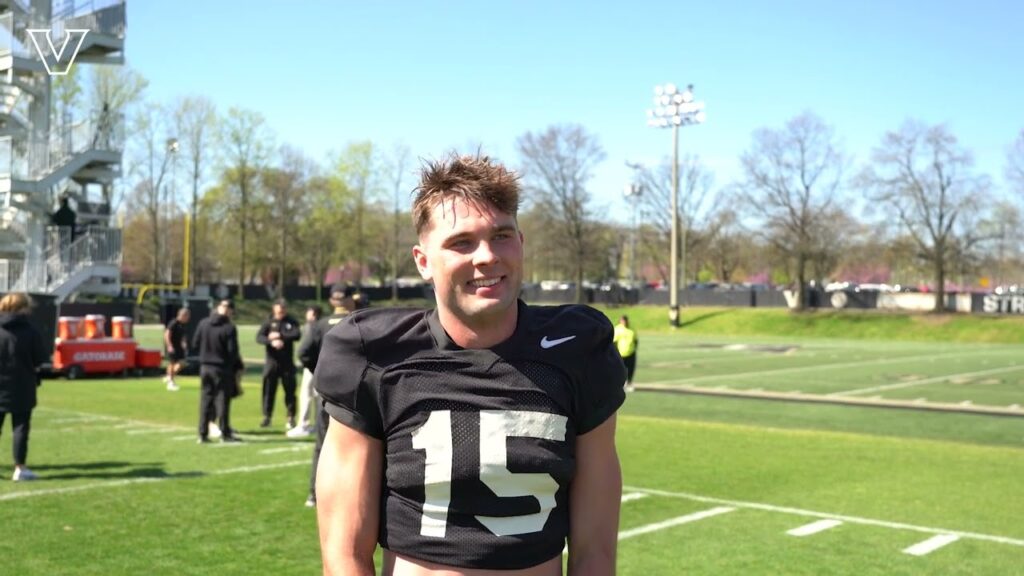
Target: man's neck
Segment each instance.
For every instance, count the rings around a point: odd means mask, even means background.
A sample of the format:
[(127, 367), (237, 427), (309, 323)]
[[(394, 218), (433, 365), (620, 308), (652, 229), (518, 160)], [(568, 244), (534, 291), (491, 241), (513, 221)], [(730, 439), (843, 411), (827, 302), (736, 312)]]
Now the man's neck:
[(514, 304), (507, 310), (501, 312), (498, 316), (475, 319), (473, 323), (467, 322), (445, 309), (438, 307), (438, 318), (442, 327), (455, 344), (465, 349), (475, 349), (490, 348), (510, 338), (515, 331), (518, 319), (518, 304)]

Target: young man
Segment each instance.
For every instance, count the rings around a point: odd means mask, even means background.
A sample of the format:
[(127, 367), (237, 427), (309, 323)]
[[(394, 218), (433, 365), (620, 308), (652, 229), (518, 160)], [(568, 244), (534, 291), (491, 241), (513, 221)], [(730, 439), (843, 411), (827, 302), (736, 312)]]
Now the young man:
[(378, 541), (384, 549), (384, 575), (480, 575), (553, 576), (562, 574), (562, 552), (567, 538), (569, 575), (614, 575), (621, 482), (621, 473), (614, 443), (615, 413), (623, 401), (624, 367), (612, 341), (612, 325), (603, 315), (585, 306), (531, 307), (518, 300), (523, 269), (523, 237), (516, 224), (519, 186), (515, 175), (484, 157), (452, 157), (424, 168), (413, 209), (419, 241), (412, 253), (422, 277), (434, 284), (436, 310), (381, 309), (356, 312), (327, 334), (314, 379), (331, 419), (320, 458), (316, 490), (324, 574), (373, 575), (373, 553)]
[(301, 327), (297, 320), (288, 314), (284, 300), (278, 300), (273, 304), (271, 317), (261, 325), (256, 337), (257, 342), (265, 346), (265, 361), (262, 386), (262, 410), (263, 418), (260, 427), (269, 427), (276, 399), (278, 380), (283, 384), (287, 414), (286, 429), (295, 428), (296, 392), (296, 371), (293, 344), (301, 338)]
[(636, 363), (636, 356), (638, 344), (638, 338), (635, 331), (629, 327), (629, 321), (627, 315), (621, 315), (619, 322), (615, 327), (613, 340), (626, 368), (626, 380), (625, 387), (626, 391), (632, 391), (634, 387), (632, 383), (635, 371)]
[(245, 369), (239, 350), (236, 326), (230, 321), (234, 311), (234, 304), (229, 300), (222, 300), (218, 304), (213, 315), (200, 321), (193, 338), (193, 345), (199, 351), (201, 388), (199, 415), (199, 443), (203, 444), (209, 441), (209, 417), (211, 410), (215, 410), (222, 442), (241, 442), (230, 425), (230, 404), (235, 392), (239, 375)]
[(164, 344), (168, 363), (166, 375), (164, 381), (168, 390), (173, 391), (179, 390), (179, 386), (175, 383), (174, 378), (184, 366), (187, 355), (187, 326), (190, 320), (190, 311), (186, 308), (180, 308), (177, 312), (176, 317), (169, 322), (164, 332)]

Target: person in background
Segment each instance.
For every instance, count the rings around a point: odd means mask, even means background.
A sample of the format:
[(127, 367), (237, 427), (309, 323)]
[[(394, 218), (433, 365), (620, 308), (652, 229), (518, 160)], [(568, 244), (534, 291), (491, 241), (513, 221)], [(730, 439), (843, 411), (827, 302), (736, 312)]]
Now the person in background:
[[(303, 367), (303, 372), (298, 397), (298, 410), (297, 425), (287, 432), (287, 437), (305, 437), (312, 433), (313, 429), (310, 408), (315, 397), (315, 392), (312, 387), (313, 373), (319, 353), (319, 342), (323, 335), (316, 334), (323, 310), (318, 306), (309, 306), (306, 311), (306, 323), (304, 333), (298, 349), (298, 355)], [(314, 339), (317, 343), (313, 346)]]
[[(311, 334), (311, 338), (307, 345), (310, 351), (314, 351), (318, 359), (324, 336), (334, 327), (358, 307), (361, 300), (360, 295), (350, 286), (335, 285), (331, 291), (329, 302), (333, 308), (332, 314), (318, 322)], [(312, 464), (310, 477), (309, 492), (305, 505), (311, 508), (316, 506), (316, 480), (319, 458), (328, 427), (329, 417), (325, 411), (319, 397), (314, 390), (316, 409), (315, 414), (317, 435), (312, 457)], [(311, 370), (315, 369), (317, 361), (315, 359)], [(300, 357), (304, 353), (300, 347)]]
[(619, 320), (618, 324), (615, 326), (613, 340), (626, 368), (627, 374), (625, 388), (628, 392), (634, 390), (633, 380), (636, 364), (636, 356), (638, 344), (638, 337), (635, 331), (629, 327), (629, 321), (627, 315), (622, 315)]
[(75, 236), (76, 224), (76, 212), (70, 207), (68, 195), (63, 195), (60, 200), (60, 207), (51, 216), (51, 224), (55, 226), (69, 228), (69, 241), (73, 241)]
[(190, 312), (188, 308), (180, 308), (177, 312), (175, 318), (169, 322), (164, 332), (164, 340), (165, 352), (168, 363), (164, 382), (169, 391), (176, 391), (180, 388), (175, 382), (174, 378), (184, 366), (187, 355), (188, 346), (187, 337), (187, 326), (190, 320)]
[(33, 305), (31, 298), (25, 293), (9, 293), (0, 300), (0, 433), (7, 413), (12, 415), (13, 451), (14, 472), (11, 480), (17, 482), (37, 479), (37, 475), (26, 467), (31, 417), (31, 413), (37, 403), (37, 388), (40, 383), (38, 371), (46, 360), (43, 338), (30, 321), (28, 315)]
[(239, 377), (244, 368), (238, 345), (237, 330), (231, 320), (234, 310), (233, 302), (229, 300), (221, 300), (217, 306), (213, 315), (200, 321), (193, 338), (193, 346), (199, 351), (201, 388), (199, 412), (199, 443), (209, 443), (209, 416), (211, 409), (215, 409), (221, 436), (221, 442), (241, 442), (230, 425), (230, 406), (232, 398), (236, 393)]
[(286, 429), (295, 428), (296, 389), (296, 369), (294, 361), (294, 343), (301, 338), (301, 327), (297, 320), (288, 314), (285, 300), (278, 300), (273, 304), (271, 317), (261, 325), (255, 340), (265, 346), (265, 362), (263, 374), (262, 399), (262, 409), (263, 419), (260, 426), (264, 428), (270, 425), (275, 404), (278, 381), (283, 383), (287, 413)]

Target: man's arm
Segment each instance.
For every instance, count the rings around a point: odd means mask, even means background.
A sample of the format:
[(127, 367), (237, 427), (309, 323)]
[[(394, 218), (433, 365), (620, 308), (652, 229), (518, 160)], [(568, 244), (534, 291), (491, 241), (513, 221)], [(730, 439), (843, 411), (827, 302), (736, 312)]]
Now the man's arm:
[(381, 442), (331, 418), (318, 465), (316, 483), (317, 508), (324, 576), (373, 576), (375, 572), (373, 557), (377, 542), (379, 522), (379, 503), (383, 478), (383, 450)]
[(207, 321), (205, 319), (200, 321), (192, 337), (191, 348), (200, 352), (201, 352), (201, 344)]
[(268, 335), (270, 328), (270, 321), (266, 321), (262, 323), (257, 333), (256, 338), (257, 343), (264, 345), (268, 345), (269, 343)]
[(616, 418), (614, 414), (588, 433), (576, 437), (576, 470), (569, 497), (570, 513), (570, 525), (568, 571), (569, 576), (594, 576), (615, 575), (615, 569), (619, 516), (622, 486), (621, 471), (615, 445), (615, 430)]
[(171, 331), (169, 327), (165, 327), (163, 336), (165, 348), (168, 352), (175, 348), (174, 344), (172, 343), (171, 336)]

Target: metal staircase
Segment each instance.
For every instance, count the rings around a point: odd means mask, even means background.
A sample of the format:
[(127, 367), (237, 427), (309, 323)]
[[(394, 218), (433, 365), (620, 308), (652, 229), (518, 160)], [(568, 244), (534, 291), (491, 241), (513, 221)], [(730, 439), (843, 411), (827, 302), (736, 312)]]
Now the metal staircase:
[(90, 188), (110, 186), (119, 175), (124, 139), (124, 116), (97, 110), (86, 119), (51, 127), (52, 79), (27, 34), (29, 28), (51, 29), (55, 38), (61, 38), (65, 30), (88, 29), (74, 64), (120, 64), (124, 62), (125, 0), (58, 0), (56, 9), (50, 0), (0, 0), (0, 293), (13, 290), (51, 294), (62, 300), (75, 292), (91, 291), (115, 294), (120, 290), (121, 230), (104, 226), (84, 226), (81, 219), (77, 229), (50, 227), (50, 215), (59, 196), (67, 195), (86, 207)]

